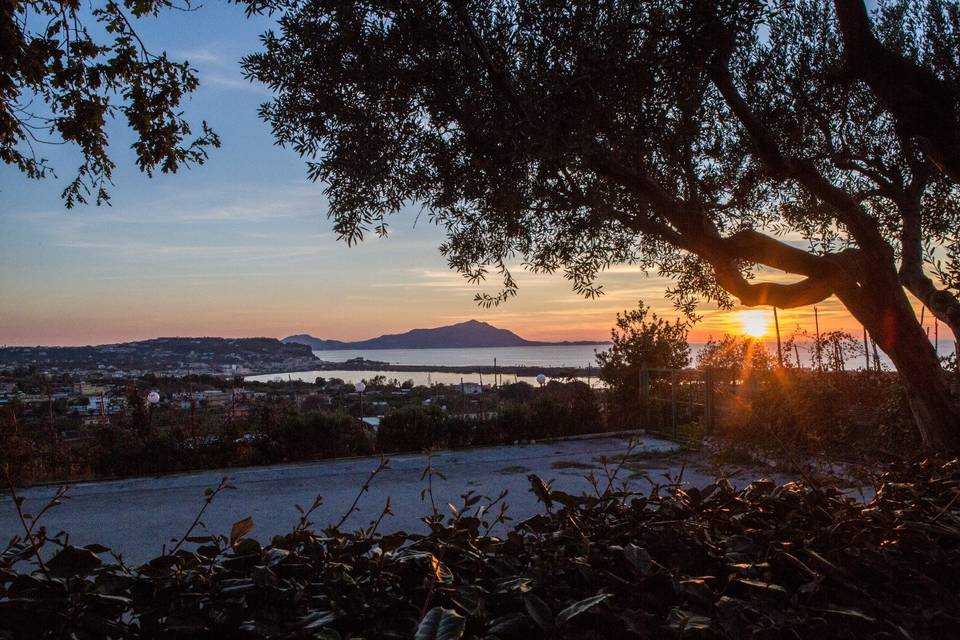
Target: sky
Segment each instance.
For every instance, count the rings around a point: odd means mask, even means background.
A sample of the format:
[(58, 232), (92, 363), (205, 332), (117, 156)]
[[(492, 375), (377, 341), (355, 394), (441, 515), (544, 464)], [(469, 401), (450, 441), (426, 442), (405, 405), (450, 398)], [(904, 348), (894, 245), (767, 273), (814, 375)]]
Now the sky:
[[(391, 236), (348, 247), (331, 232), (322, 185), (308, 182), (304, 162), (292, 151), (275, 146), (267, 124), (257, 118), (256, 108), (271, 97), (267, 89), (243, 80), (238, 60), (259, 46), (258, 35), (270, 25), (267, 18), (246, 19), (238, 7), (211, 2), (193, 12), (172, 12), (139, 22), (138, 30), (152, 51), (168, 50), (173, 58), (189, 60), (198, 71), (201, 86), (185, 106), (191, 123), (207, 120), (223, 140), (206, 165), (172, 175), (144, 176), (134, 167), (130, 133), (118, 122), (110, 127), (111, 152), (117, 164), (111, 206), (64, 208), (59, 193), (80, 160), (70, 148), (49, 145), (42, 153), (60, 173), (61, 180), (29, 181), (11, 167), (0, 165), (0, 345), (72, 345), (97, 344), (166, 336), (286, 336), (297, 332), (346, 341), (478, 318), (536, 340), (606, 339), (618, 311), (633, 308), (640, 299), (670, 319), (677, 313), (662, 295), (669, 282), (628, 265), (617, 265), (600, 277), (607, 295), (591, 301), (576, 295), (563, 277), (516, 272), (520, 295), (498, 308), (482, 309), (472, 299), (479, 289), (448, 268), (437, 248), (443, 233), (408, 210), (391, 219)], [(690, 336), (694, 341), (741, 329), (744, 316), (705, 306)], [(821, 330), (843, 327), (858, 335), (861, 329), (835, 299), (818, 304)], [(780, 326), (785, 335), (798, 327), (813, 331), (813, 308), (781, 311)], [(498, 282), (492, 281), (482, 289), (495, 294)], [(772, 314), (762, 316), (769, 327)]]

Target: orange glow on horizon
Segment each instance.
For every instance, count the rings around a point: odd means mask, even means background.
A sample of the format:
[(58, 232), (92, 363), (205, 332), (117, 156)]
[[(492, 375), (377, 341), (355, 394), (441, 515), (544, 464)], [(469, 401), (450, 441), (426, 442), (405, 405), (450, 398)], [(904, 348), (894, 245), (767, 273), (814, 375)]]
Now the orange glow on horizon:
[(772, 322), (772, 313), (764, 310), (749, 310), (745, 311), (737, 311), (735, 319), (739, 323), (742, 334), (754, 338), (762, 338), (769, 335)]

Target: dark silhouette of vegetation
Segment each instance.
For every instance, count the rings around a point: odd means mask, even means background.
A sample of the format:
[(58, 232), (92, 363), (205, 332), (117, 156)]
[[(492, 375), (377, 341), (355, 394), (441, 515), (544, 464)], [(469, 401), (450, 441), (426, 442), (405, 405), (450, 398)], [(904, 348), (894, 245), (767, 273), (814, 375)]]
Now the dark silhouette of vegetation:
[[(264, 34), (262, 50), (245, 58), (245, 71), (277, 93), (261, 110), (279, 142), (308, 157), (310, 178), (325, 183), (335, 230), (350, 243), (387, 231), (387, 217), (406, 204), (420, 203), (449, 236), (441, 248), (451, 266), (475, 282), (494, 272), (504, 279), (502, 292), (477, 296), (485, 304), (502, 302), (517, 291), (507, 265), (518, 257), (534, 271), (560, 271), (587, 297), (601, 293), (597, 275), (613, 263), (633, 263), (676, 279), (668, 294), (689, 314), (701, 300), (794, 308), (836, 296), (890, 357), (902, 377), (923, 442), (932, 449), (960, 449), (960, 414), (952, 401), (942, 368), (907, 298), (908, 291), (960, 336), (960, 304), (956, 283), (959, 217), (956, 168), (960, 25), (956, 1), (886, 2), (868, 16), (861, 1), (793, 0), (779, 4), (657, 1), (543, 5), (500, 0), (436, 3), (246, 0), (249, 11), (278, 13), (280, 29)], [(794, 275), (794, 281), (764, 281), (768, 268)], [(802, 236), (808, 248), (786, 239), (789, 232)]]
[(641, 367), (684, 369), (689, 363), (688, 324), (678, 319), (672, 323), (656, 315), (640, 301), (637, 309), (618, 313), (616, 323), (611, 332), (611, 348), (597, 353), (597, 362), (600, 368), (600, 377), (610, 388), (614, 413), (623, 425), (639, 424), (640, 394), (639, 384)]
[(10, 486), (22, 529), (0, 552), (0, 636), (17, 640), (45, 637), (100, 638), (220, 637), (289, 638), (415, 637), (419, 639), (675, 637), (950, 638), (960, 623), (960, 556), (960, 511), (957, 507), (960, 461), (900, 465), (873, 478), (873, 498), (865, 504), (844, 493), (830, 479), (810, 477), (781, 486), (759, 479), (738, 491), (725, 478), (702, 488), (682, 488), (680, 477), (668, 477), (647, 492), (637, 492), (620, 476), (623, 464), (608, 469), (608, 483), (593, 480), (594, 493), (576, 496), (551, 489), (550, 482), (531, 475), (531, 490), (547, 509), (494, 537), (490, 530), (509, 521), (505, 492), (494, 498), (467, 493), (441, 509), (433, 500), (431, 479), (443, 474), (429, 461), (423, 475), (431, 502), (427, 533), (378, 531), (391, 509), (389, 499), (378, 518), (350, 532), (343, 527), (388, 461), (380, 459), (337, 524), (317, 532), (309, 521), (325, 508), (320, 495), (308, 509), (297, 506), (299, 520), (290, 532), (264, 544), (255, 539), (256, 523), (249, 517), (238, 520), (227, 534), (202, 530), (202, 515), (229, 481), (207, 490), (196, 519), (168, 552), (139, 566), (128, 566), (116, 552), (98, 544), (76, 547), (65, 533), (46, 534), (44, 512), (69, 496), (64, 488), (50, 504), (34, 511)]
[(165, 52), (151, 51), (135, 30), (137, 21), (169, 10), (190, 10), (190, 0), (113, 0), (84, 3), (77, 1), (22, 0), (2, 3), (0, 14), (0, 162), (14, 166), (29, 178), (40, 179), (56, 174), (41, 154), (44, 145), (65, 143), (78, 147), (83, 160), (76, 174), (61, 193), (67, 208), (93, 200), (97, 204), (108, 202), (114, 164), (108, 152), (107, 123), (114, 118), (123, 119), (136, 137), (132, 145), (139, 169), (151, 176), (154, 172), (173, 173), (192, 164), (204, 164), (209, 147), (219, 147), (219, 137), (203, 122), (196, 137), (181, 111), (184, 99), (198, 87), (196, 74), (187, 61), (172, 61)]

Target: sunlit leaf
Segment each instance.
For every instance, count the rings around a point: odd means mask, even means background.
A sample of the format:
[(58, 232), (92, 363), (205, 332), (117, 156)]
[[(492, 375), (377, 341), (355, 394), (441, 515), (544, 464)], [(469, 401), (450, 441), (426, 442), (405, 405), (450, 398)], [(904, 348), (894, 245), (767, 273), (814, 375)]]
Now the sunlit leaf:
[(599, 594), (579, 601), (565, 608), (557, 614), (556, 621), (558, 624), (562, 624), (602, 602), (612, 596), (609, 594)]
[(249, 516), (234, 523), (231, 528), (230, 539), (230, 544), (234, 545), (254, 528), (254, 520)]

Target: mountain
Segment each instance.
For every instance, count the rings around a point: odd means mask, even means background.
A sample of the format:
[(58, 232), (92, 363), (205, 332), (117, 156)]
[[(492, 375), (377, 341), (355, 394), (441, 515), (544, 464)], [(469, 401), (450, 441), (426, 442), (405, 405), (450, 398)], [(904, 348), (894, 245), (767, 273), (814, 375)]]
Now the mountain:
[(471, 320), (463, 323), (428, 329), (415, 329), (404, 333), (383, 335), (376, 338), (353, 342), (320, 339), (306, 334), (295, 335), (284, 338), (282, 342), (305, 344), (316, 350), (406, 349), (447, 348), (482, 348), (538, 346), (580, 345), (605, 344), (597, 341), (555, 342), (529, 341), (508, 330), (495, 327), (485, 322)]

